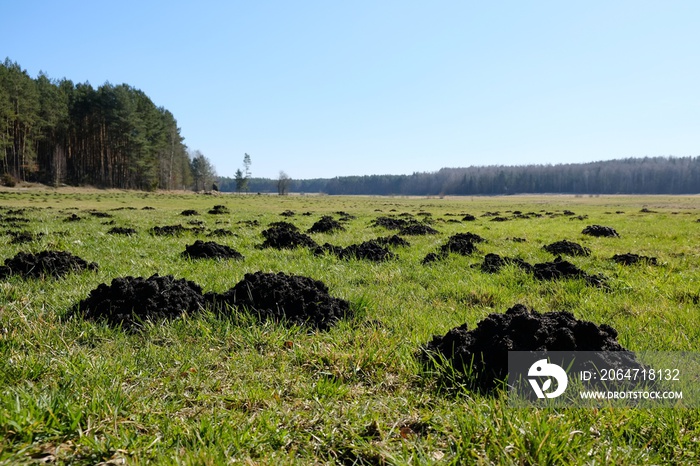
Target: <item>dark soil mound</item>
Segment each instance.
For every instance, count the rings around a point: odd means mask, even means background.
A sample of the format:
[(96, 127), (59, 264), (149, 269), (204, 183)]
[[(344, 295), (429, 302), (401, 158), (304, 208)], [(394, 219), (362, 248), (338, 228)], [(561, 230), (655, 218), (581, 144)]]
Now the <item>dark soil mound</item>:
[(199, 212), (195, 211), (197, 210), (188, 209), (187, 210), (183, 210), (180, 214), (180, 215), (185, 216), (195, 216), (199, 215)]
[(342, 231), (346, 229), (338, 221), (334, 219), (330, 216), (322, 216), (321, 219), (314, 223), (312, 227), (308, 231), (308, 233), (327, 233), (337, 231)]
[(78, 304), (73, 311), (83, 315), (87, 319), (106, 321), (109, 325), (122, 325), (127, 328), (133, 327), (144, 321), (149, 320), (153, 321), (178, 317), (185, 313), (197, 313), (205, 306), (205, 300), (200, 287), (193, 282), (182, 279), (175, 279), (172, 275), (160, 276), (156, 274), (146, 279), (139, 277), (135, 278), (130, 276), (112, 279), (111, 285), (102, 284), (90, 292), (89, 296)]
[(187, 231), (187, 229), (181, 225), (170, 225), (166, 226), (156, 226), (150, 229), (150, 233), (156, 236), (177, 236), (181, 235)]
[(461, 219), (464, 221), (476, 221), (477, 219), (474, 215), (468, 214), (467, 214)]
[(404, 239), (397, 235), (393, 235), (391, 236), (375, 238), (377, 239), (373, 240), (381, 246), (390, 247), (388, 246), (395, 247), (410, 247), (410, 243)]
[(359, 244), (354, 244), (346, 247), (334, 246), (327, 243), (315, 249), (314, 254), (319, 255), (329, 252), (337, 256), (342, 259), (361, 259), (379, 262), (396, 258), (396, 255), (384, 247), (375, 240), (370, 240)]
[(43, 236), (44, 236), (44, 233), (33, 234), (33, 233), (25, 231), (18, 232), (16, 231), (12, 231), (7, 233), (13, 238), (10, 240), (10, 244), (23, 244), (31, 242), (37, 240)]
[(232, 236), (235, 234), (234, 233), (227, 229), (220, 228), (214, 230), (210, 232), (208, 236), (213, 237), (227, 237)]
[(399, 230), (408, 226), (412, 224), (416, 224), (417, 222), (393, 217), (379, 216), (370, 223), (374, 226), (380, 226), (392, 230)]
[(590, 249), (583, 247), (577, 243), (566, 240), (562, 240), (543, 246), (543, 249), (552, 254), (556, 255), (585, 256), (590, 255)]
[(480, 267), (483, 273), (498, 273), (505, 265), (514, 264), (528, 272), (532, 272), (534, 267), (520, 258), (502, 257), (497, 254), (490, 253), (486, 255), (483, 262)]
[(13, 275), (18, 275), (24, 278), (41, 278), (49, 276), (56, 277), (60, 277), (66, 275), (71, 272), (75, 272), (85, 270), (97, 270), (98, 267), (96, 263), (89, 263), (82, 259), (67, 252), (59, 251), (43, 251), (36, 254), (20, 252), (12, 258), (5, 259), (4, 266), (0, 266), (0, 280)]
[(325, 330), (336, 324), (340, 319), (352, 317), (349, 302), (329, 295), (327, 286), (322, 282), (303, 276), (257, 272), (253, 274), (246, 274), (243, 280), (222, 295), (212, 296), (217, 306), (225, 305), (246, 309), (258, 317), (261, 321), (270, 320), (282, 322), (292, 325), (307, 325), (321, 330)]
[(107, 232), (108, 234), (119, 235), (133, 235), (137, 233), (136, 229), (131, 228), (119, 227), (113, 227)]
[(438, 234), (439, 232), (433, 228), (428, 225), (420, 223), (414, 223), (404, 227), (399, 230), (399, 234), (404, 235), (409, 235), (413, 236), (433, 234)]
[(289, 222), (283, 221), (277, 221), (269, 224), (269, 228), (276, 227), (287, 229), (294, 231), (299, 231), (298, 227), (295, 225)]
[(89, 214), (97, 218), (111, 218), (114, 217), (110, 214), (105, 212), (97, 211), (90, 211)]
[(450, 365), (460, 382), (465, 383), (472, 389), (483, 392), (489, 392), (496, 388), (508, 375), (508, 351), (602, 351), (615, 352), (607, 362), (614, 367), (640, 367), (635, 358), (633, 353), (629, 352), (618, 343), (616, 330), (605, 324), (599, 326), (591, 322), (578, 320), (570, 312), (551, 312), (542, 314), (519, 304), (507, 310), (504, 314), (491, 314), (477, 324), (476, 328), (470, 331), (466, 324), (452, 329), (443, 336), (436, 336), (422, 349), (421, 358), (426, 365), (432, 366), (435, 360), (443, 359)]
[(556, 280), (566, 278), (577, 278), (585, 280), (589, 285), (606, 288), (607, 287), (606, 280), (602, 275), (590, 275), (569, 262), (558, 257), (552, 262), (534, 264), (533, 271), (535, 278), (542, 280)]
[(511, 218), (500, 216), (495, 216), (497, 217), (493, 217), (490, 221), (495, 222), (503, 222), (511, 220), (509, 219)]
[(422, 265), (426, 265), (440, 260), (446, 257), (446, 255), (444, 254), (432, 253), (428, 253), (421, 262)]
[(287, 217), (291, 217), (295, 216), (295, 212), (294, 212), (290, 210), (286, 210), (279, 214), (282, 216)]
[(83, 220), (83, 219), (84, 218), (80, 217), (74, 213), (68, 217), (64, 219), (64, 222), (75, 222)]
[(208, 211), (209, 214), (216, 215), (220, 215), (229, 214), (230, 212), (228, 208), (226, 206), (222, 205), (215, 205), (212, 209)]
[(485, 241), (485, 239), (476, 234), (471, 233), (459, 233), (452, 236), (448, 239), (447, 243), (441, 246), (440, 250), (444, 255), (451, 252), (463, 255), (469, 255), (477, 250), (476, 243), (480, 243)]
[(613, 228), (604, 226), (596, 225), (590, 225), (582, 230), (582, 234), (590, 235), (597, 237), (619, 237), (619, 235)]
[(613, 261), (619, 264), (626, 265), (631, 265), (639, 263), (644, 262), (650, 265), (657, 265), (657, 258), (655, 257), (643, 256), (632, 253), (627, 253), (625, 254), (617, 254), (612, 257)]
[(182, 252), (182, 256), (192, 259), (208, 259), (212, 258), (227, 259), (244, 259), (243, 255), (234, 249), (228, 246), (219, 244), (215, 242), (205, 242), (197, 239), (194, 244), (186, 246), (186, 250)]
[(259, 248), (291, 249), (302, 246), (310, 248), (314, 248), (318, 247), (317, 243), (307, 235), (299, 232), (295, 225), (287, 224), (292, 226), (280, 225), (273, 226), (263, 231), (262, 234), (265, 240)]

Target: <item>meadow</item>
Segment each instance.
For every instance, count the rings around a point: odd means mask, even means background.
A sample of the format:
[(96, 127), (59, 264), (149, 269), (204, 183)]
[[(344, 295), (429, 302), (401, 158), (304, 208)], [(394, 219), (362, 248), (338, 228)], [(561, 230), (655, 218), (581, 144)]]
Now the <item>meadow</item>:
[[(0, 191), (1, 260), (22, 251), (64, 250), (99, 265), (99, 270), (72, 273), (62, 278), (27, 279), (12, 276), (0, 281), (0, 464), (516, 464), (697, 464), (700, 460), (700, 410), (687, 408), (663, 409), (613, 408), (513, 409), (502, 396), (447, 389), (415, 356), (431, 338), (467, 322), (470, 329), (487, 316), (521, 303), (541, 312), (566, 310), (581, 319), (615, 327), (620, 344), (631, 350), (696, 351), (700, 340), (700, 196), (524, 196), (448, 198), (213, 195), (38, 189)], [(72, 308), (100, 284), (125, 276), (171, 275), (198, 283), (205, 292), (222, 293), (255, 271), (290, 273), (323, 281), (332, 295), (349, 301), (355, 315), (327, 331), (259, 321), (244, 313), (223, 317), (209, 313), (149, 324), (134, 333), (82, 318), (68, 318)], [(391, 248), (399, 257), (388, 261), (344, 260), (329, 254), (316, 256), (308, 249), (260, 249), (262, 231), (275, 220), (292, 222), (304, 232), (323, 215), (340, 216), (341, 211), (356, 217), (345, 222), (346, 231), (309, 234), (317, 242), (344, 246), (395, 233), (370, 224), (376, 217), (407, 214), (427, 221), (439, 234), (404, 237), (411, 246)], [(566, 238), (591, 249), (590, 256), (566, 258), (582, 269), (608, 277), (609, 290), (588, 286), (581, 280), (539, 281), (513, 266), (488, 275), (478, 268), (487, 252), (537, 263), (554, 259), (542, 246)], [(244, 254), (244, 260), (190, 260), (180, 256), (185, 247), (218, 227), (231, 230), (234, 236), (213, 239)], [(455, 233), (473, 232), (487, 239), (472, 256), (452, 255), (424, 266), (421, 261)], [(150, 227), (179, 224), (189, 228), (189, 220), (201, 221), (203, 229), (172, 237), (152, 236)], [(656, 257), (658, 264), (619, 265), (609, 258), (627, 252)], [(584, 227), (595, 224), (614, 227), (620, 238), (598, 238), (580, 234)], [(9, 230), (34, 233), (31, 242), (11, 245)], [(113, 226), (131, 227), (138, 233), (128, 236), (107, 234)], [(207, 214), (214, 205), (226, 205), (230, 214)], [(509, 221), (495, 222), (484, 213), (497, 212)], [(537, 213), (526, 218), (513, 218), (516, 211)], [(188, 208), (201, 215), (186, 217), (179, 214)], [(107, 212), (111, 217), (96, 217), (91, 211)], [(72, 213), (83, 220), (65, 222)], [(467, 213), (477, 220), (461, 221)]]

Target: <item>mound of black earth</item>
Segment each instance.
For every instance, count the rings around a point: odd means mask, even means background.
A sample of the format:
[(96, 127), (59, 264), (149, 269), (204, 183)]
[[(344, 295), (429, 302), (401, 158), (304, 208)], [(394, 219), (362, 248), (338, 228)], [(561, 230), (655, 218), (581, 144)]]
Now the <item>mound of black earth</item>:
[(81, 221), (84, 219), (74, 213), (64, 219), (64, 222), (74, 222)]
[(590, 256), (590, 249), (584, 247), (577, 243), (566, 240), (562, 240), (543, 246), (543, 249), (548, 252), (555, 255), (585, 256)]
[(261, 321), (271, 320), (290, 325), (305, 325), (321, 330), (326, 330), (335, 325), (339, 320), (352, 317), (352, 312), (348, 301), (330, 296), (327, 286), (322, 282), (308, 277), (274, 273), (257, 272), (253, 274), (248, 274), (230, 290), (220, 295), (212, 296), (216, 307), (223, 308), (228, 306), (249, 311)]
[(208, 211), (209, 214), (214, 215), (220, 215), (229, 214), (230, 212), (228, 208), (226, 206), (222, 205), (215, 205), (213, 208)]
[(89, 296), (77, 305), (73, 312), (91, 320), (103, 321), (113, 326), (121, 326), (125, 328), (133, 328), (146, 321), (159, 321), (178, 317), (186, 313), (198, 313), (205, 307), (205, 300), (200, 287), (195, 283), (182, 279), (177, 279), (170, 275), (162, 276), (156, 274), (148, 278), (127, 276), (113, 279), (110, 285), (102, 284), (90, 292)]
[(7, 233), (13, 238), (10, 240), (10, 244), (23, 244), (35, 241), (44, 236), (44, 233), (40, 233), (34, 234), (30, 232), (26, 231), (13, 231)]
[(286, 210), (279, 214), (282, 216), (287, 217), (292, 217), (296, 215), (294, 211), (288, 210)]
[(310, 237), (304, 233), (300, 233), (294, 225), (288, 226), (283, 224), (281, 225), (278, 224), (263, 231), (262, 234), (265, 240), (259, 247), (262, 248), (287, 249), (291, 249), (299, 247), (307, 247), (313, 249), (317, 248), (318, 244)]
[(473, 221), (477, 220), (475, 216), (471, 214), (465, 214), (463, 218), (461, 219), (464, 221)]
[(540, 280), (549, 281), (570, 278), (575, 278), (584, 280), (589, 285), (603, 288), (607, 288), (606, 278), (601, 275), (591, 275), (580, 269), (573, 264), (558, 256), (554, 261), (534, 264), (532, 271), (535, 277)]
[(605, 351), (605, 364), (613, 368), (641, 367), (634, 355), (619, 344), (616, 330), (605, 323), (599, 326), (591, 322), (576, 319), (573, 314), (566, 312), (539, 313), (518, 303), (503, 314), (491, 314), (477, 324), (476, 328), (468, 330), (467, 323), (452, 329), (443, 336), (436, 336), (422, 348), (419, 357), (426, 366), (433, 367), (447, 363), (455, 382), (466, 384), (472, 390), (488, 393), (499, 387), (508, 374), (508, 351)]
[(107, 232), (108, 234), (117, 235), (124, 235), (129, 236), (134, 235), (138, 232), (136, 230), (132, 228), (122, 227), (113, 227)]
[(0, 279), (6, 278), (12, 275), (16, 275), (25, 278), (61, 277), (73, 272), (77, 272), (85, 270), (97, 270), (98, 266), (96, 263), (90, 263), (79, 257), (63, 251), (57, 251), (48, 250), (35, 254), (20, 252), (12, 258), (5, 259), (4, 266), (0, 266)]
[(414, 220), (407, 220), (399, 218), (383, 216), (375, 218), (370, 224), (374, 226), (380, 226), (392, 230), (400, 230), (400, 229), (419, 223)]
[(474, 233), (466, 232), (468, 233), (459, 233), (449, 237), (447, 243), (441, 246), (440, 250), (442, 254), (455, 253), (462, 255), (469, 255), (477, 250), (476, 244), (486, 241), (485, 239)]
[(626, 253), (624, 254), (617, 254), (612, 257), (612, 260), (617, 263), (623, 265), (633, 265), (639, 263), (644, 263), (650, 265), (657, 265), (657, 257), (652, 257), (634, 254), (635, 253)]
[(413, 223), (399, 229), (399, 235), (407, 235), (411, 236), (428, 235), (436, 234), (440, 233), (437, 230), (426, 224), (420, 223)]
[(159, 236), (180, 236), (188, 230), (181, 225), (167, 225), (165, 226), (155, 226), (149, 230), (152, 235)]
[(397, 235), (393, 235), (391, 236), (383, 237), (379, 237), (374, 240), (377, 243), (382, 246), (389, 247), (389, 246), (394, 247), (410, 247), (410, 243), (406, 240)]
[(327, 243), (322, 246), (318, 247), (314, 250), (314, 255), (321, 255), (325, 253), (331, 253), (342, 259), (359, 259), (379, 262), (394, 259), (398, 256), (387, 249), (375, 240), (370, 240), (359, 244), (355, 244), (345, 247), (335, 246)]
[(533, 272), (533, 266), (523, 260), (518, 258), (504, 257), (499, 256), (498, 254), (491, 253), (486, 255), (483, 262), (480, 267), (482, 272), (487, 273), (497, 273), (504, 267), (508, 265), (515, 265), (528, 272)]
[(336, 231), (341, 231), (346, 230), (341, 223), (330, 216), (322, 216), (321, 219), (314, 223), (307, 233), (328, 233)]
[(214, 230), (210, 232), (208, 236), (213, 237), (225, 237), (234, 236), (233, 232), (227, 229), (220, 228)]
[(423, 259), (421, 262), (422, 265), (427, 265), (441, 260), (445, 258), (447, 254), (441, 253), (437, 253), (431, 252), (433, 253), (428, 253)]
[(205, 242), (201, 240), (196, 240), (193, 244), (186, 246), (186, 250), (182, 252), (182, 256), (191, 259), (210, 259), (214, 258), (219, 259), (232, 259), (239, 260), (244, 258), (243, 255), (231, 247), (211, 241)]
[(599, 225), (590, 225), (582, 230), (582, 234), (598, 237), (619, 237), (620, 235), (612, 227), (608, 227)]
[(188, 210), (183, 210), (180, 214), (180, 215), (185, 216), (195, 216), (199, 215), (199, 212), (195, 210), (191, 209), (186, 209)]

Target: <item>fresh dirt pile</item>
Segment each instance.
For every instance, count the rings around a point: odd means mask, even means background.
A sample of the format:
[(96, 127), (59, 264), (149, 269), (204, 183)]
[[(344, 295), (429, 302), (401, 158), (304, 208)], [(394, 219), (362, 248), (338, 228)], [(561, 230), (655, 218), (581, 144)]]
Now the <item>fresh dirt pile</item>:
[(110, 325), (116, 326), (121, 325), (126, 328), (138, 326), (140, 322), (149, 320), (154, 321), (178, 317), (185, 313), (196, 313), (202, 310), (205, 305), (205, 300), (200, 287), (193, 282), (182, 279), (175, 279), (172, 275), (162, 276), (156, 274), (148, 278), (127, 276), (113, 279), (111, 285), (101, 284), (74, 308), (73, 312), (80, 314), (87, 319), (105, 321)]
[(330, 216), (322, 216), (321, 219), (314, 223), (311, 228), (306, 232), (311, 233), (328, 233), (336, 231), (344, 231), (345, 229), (341, 223)]
[(132, 228), (120, 227), (113, 227), (107, 232), (108, 234), (119, 235), (128, 235), (128, 236), (136, 234), (137, 232), (136, 230)]
[(89, 211), (88, 214), (97, 218), (113, 218), (113, 215), (110, 214), (105, 212), (97, 211)]
[(425, 365), (434, 367), (441, 359), (452, 368), (458, 382), (467, 384), (472, 390), (491, 393), (508, 375), (508, 351), (601, 351), (614, 352), (606, 362), (615, 367), (640, 367), (634, 356), (618, 343), (616, 330), (605, 324), (599, 326), (591, 322), (578, 320), (570, 312), (559, 312), (539, 313), (518, 303), (503, 314), (491, 314), (477, 324), (476, 328), (469, 331), (466, 323), (449, 331), (443, 336), (436, 336), (424, 347), (419, 356)]
[(513, 264), (528, 272), (532, 272), (534, 267), (520, 258), (502, 257), (497, 254), (490, 253), (486, 255), (483, 262), (480, 267), (483, 273), (498, 273), (501, 269), (507, 265)]
[(599, 225), (590, 225), (582, 230), (582, 234), (598, 237), (619, 237), (620, 235), (613, 228)]
[(540, 280), (556, 280), (566, 278), (576, 278), (584, 280), (589, 285), (603, 288), (607, 288), (606, 278), (601, 275), (591, 275), (580, 269), (573, 264), (558, 257), (552, 262), (534, 264), (532, 271), (535, 277)]
[(465, 214), (463, 218), (461, 219), (464, 221), (476, 221), (477, 219), (474, 215), (470, 214)]
[(244, 258), (244, 256), (233, 248), (210, 241), (206, 242), (197, 239), (192, 245), (187, 245), (181, 256), (192, 259), (208, 259), (212, 258), (225, 259), (232, 259), (239, 260)]
[(361, 259), (379, 262), (394, 259), (398, 256), (393, 253), (380, 244), (375, 240), (370, 240), (359, 244), (355, 244), (345, 247), (335, 246), (327, 243), (322, 246), (318, 247), (314, 250), (314, 255), (321, 255), (325, 253), (331, 253), (342, 259)]
[(168, 225), (166, 226), (155, 226), (149, 230), (152, 235), (159, 236), (179, 236), (189, 230), (181, 225)]
[(291, 325), (307, 325), (325, 331), (342, 319), (351, 317), (352, 313), (348, 301), (330, 296), (327, 286), (323, 282), (302, 276), (288, 275), (281, 272), (276, 274), (257, 272), (253, 274), (248, 274), (230, 290), (220, 295), (207, 295), (220, 308), (231, 307), (248, 310), (262, 321), (271, 320)]
[(441, 246), (440, 250), (442, 254), (455, 253), (462, 255), (469, 255), (476, 251), (476, 244), (487, 241), (482, 237), (473, 233), (468, 232), (466, 233), (459, 233), (449, 237), (447, 242)]
[(84, 219), (74, 213), (64, 219), (64, 222), (74, 222), (81, 221)]
[(284, 222), (278, 222), (261, 233), (266, 240), (258, 247), (262, 248), (291, 249), (298, 247), (306, 247), (314, 249), (319, 246), (312, 238), (305, 234), (299, 232), (297, 227), (291, 224)]
[(0, 279), (6, 278), (12, 275), (18, 275), (24, 278), (60, 277), (66, 275), (71, 272), (76, 272), (84, 270), (97, 270), (98, 267), (96, 263), (89, 263), (81, 258), (73, 255), (67, 252), (46, 250), (36, 254), (20, 252), (12, 258), (5, 259), (4, 266), (0, 266)]
[(649, 265), (657, 265), (657, 257), (652, 257), (639, 255), (632, 253), (627, 253), (625, 254), (617, 254), (612, 257), (612, 260), (617, 263), (623, 265), (633, 265), (638, 263), (643, 262)]
[(11, 236), (10, 244), (23, 244), (31, 242), (37, 240), (43, 236), (44, 236), (44, 233), (33, 234), (33, 233), (26, 231), (10, 231), (6, 233)]
[(195, 216), (199, 215), (199, 212), (195, 210), (189, 209), (185, 210), (183, 210), (180, 214), (180, 215), (185, 216)]
[(228, 208), (226, 206), (222, 205), (215, 205), (212, 209), (208, 211), (209, 214), (214, 215), (220, 215), (229, 214), (230, 212)]
[(577, 243), (566, 240), (562, 240), (543, 246), (544, 250), (552, 254), (556, 255), (585, 256), (590, 256), (590, 249), (584, 247)]
[(292, 217), (296, 215), (294, 211), (288, 210), (286, 210), (279, 214), (282, 216), (287, 217)]
[(430, 226), (426, 224), (420, 223), (412, 223), (401, 228), (400, 227), (399, 234), (402, 235), (407, 235), (411, 236), (426, 235), (438, 234), (439, 232)]
[(210, 232), (208, 236), (213, 237), (227, 237), (234, 236), (234, 233), (227, 229), (220, 228), (214, 230)]

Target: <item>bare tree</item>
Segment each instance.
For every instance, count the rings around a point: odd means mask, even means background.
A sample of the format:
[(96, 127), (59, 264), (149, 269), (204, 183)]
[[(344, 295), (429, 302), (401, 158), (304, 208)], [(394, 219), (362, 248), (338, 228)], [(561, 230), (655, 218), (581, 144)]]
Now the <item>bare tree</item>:
[(288, 192), (291, 179), (284, 171), (280, 171), (277, 183), (278, 194), (282, 196), (287, 194)]

